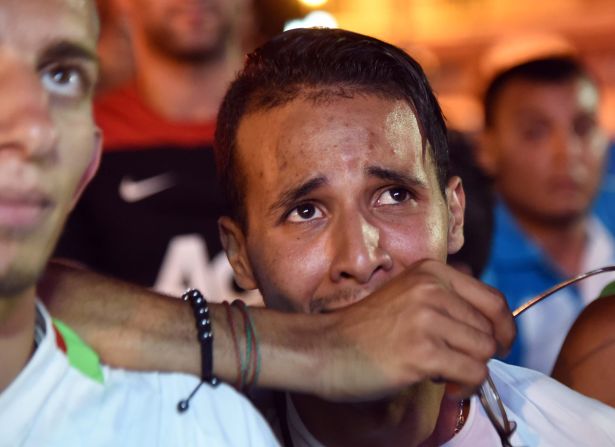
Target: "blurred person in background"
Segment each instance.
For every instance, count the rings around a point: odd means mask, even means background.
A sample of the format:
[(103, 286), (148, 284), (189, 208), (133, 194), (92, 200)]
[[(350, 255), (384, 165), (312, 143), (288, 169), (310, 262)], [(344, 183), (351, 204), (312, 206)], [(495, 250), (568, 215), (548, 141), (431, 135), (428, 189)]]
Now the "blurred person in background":
[(606, 167), (603, 180), (593, 207), (594, 212), (611, 231), (615, 231), (615, 142), (611, 140), (611, 143), (607, 151), (607, 156)]
[(292, 13), (287, 6), (273, 14), (276, 1), (216, 0), (197, 2), (178, 0), (117, 0), (131, 39), (135, 71), (133, 79), (99, 97), (95, 104), (95, 117), (105, 136), (100, 170), (71, 217), (55, 256), (71, 259), (98, 271), (178, 296), (189, 286), (199, 288), (206, 294), (217, 299), (236, 295), (240, 291), (233, 283), (231, 270), (221, 250), (216, 221), (227, 205), (217, 184), (211, 147), (218, 106), (230, 81), (242, 65), (244, 48), (268, 33), (281, 31), (281, 14)]
[(100, 33), (97, 45), (97, 54), (99, 58), (100, 75), (95, 90), (98, 95), (125, 82), (133, 76), (134, 64), (129, 32), (118, 4), (118, 0), (95, 0), (99, 16), (100, 26)]
[[(551, 54), (523, 60), (500, 71), (491, 79), (484, 96), (485, 128), (481, 140), (479, 157), (482, 165), (493, 179), (498, 198), (495, 215), (495, 231), (491, 256), (484, 277), (486, 281), (504, 293), (512, 309), (559, 282), (584, 271), (615, 263), (615, 244), (612, 234), (590, 210), (600, 184), (605, 164), (606, 138), (598, 123), (599, 93), (597, 83), (580, 61), (571, 54)], [(517, 320), (518, 336), (507, 361), (549, 373), (566, 334), (583, 307), (599, 295), (608, 278), (597, 276), (560, 292)]]

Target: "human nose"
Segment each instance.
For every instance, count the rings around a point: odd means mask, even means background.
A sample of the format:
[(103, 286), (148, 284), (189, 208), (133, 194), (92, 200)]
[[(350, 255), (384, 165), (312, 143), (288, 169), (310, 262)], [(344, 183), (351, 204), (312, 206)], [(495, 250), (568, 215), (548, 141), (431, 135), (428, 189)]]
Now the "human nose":
[(556, 164), (565, 165), (574, 165), (582, 151), (580, 142), (578, 137), (571, 132), (561, 130), (555, 134), (552, 155)]
[(392, 259), (389, 253), (382, 247), (380, 237), (380, 230), (375, 226), (367, 222), (365, 218), (359, 216), (353, 219), (340, 219), (335, 229), (332, 243), (334, 251), (333, 261), (331, 265), (331, 278), (335, 283), (347, 279), (353, 279), (359, 283), (364, 284), (368, 282), (376, 272), (381, 270), (386, 271), (390, 270), (392, 266)]
[(43, 160), (53, 155), (57, 140), (57, 133), (50, 112), (49, 98), (40, 82), (39, 76), (35, 69), (15, 55), (5, 50), (0, 50), (0, 115), (0, 154), (12, 152), (25, 159)]

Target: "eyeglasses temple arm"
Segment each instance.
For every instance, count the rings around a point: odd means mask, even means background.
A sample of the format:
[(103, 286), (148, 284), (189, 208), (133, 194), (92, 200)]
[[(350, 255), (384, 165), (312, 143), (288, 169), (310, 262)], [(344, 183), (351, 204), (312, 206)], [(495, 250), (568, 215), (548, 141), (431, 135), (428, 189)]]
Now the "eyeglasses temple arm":
[(565, 287), (589, 277), (602, 273), (615, 271), (615, 266), (607, 266), (590, 271), (582, 274), (558, 284), (520, 306), (512, 312), (513, 317), (516, 317), (534, 305), (539, 302)]

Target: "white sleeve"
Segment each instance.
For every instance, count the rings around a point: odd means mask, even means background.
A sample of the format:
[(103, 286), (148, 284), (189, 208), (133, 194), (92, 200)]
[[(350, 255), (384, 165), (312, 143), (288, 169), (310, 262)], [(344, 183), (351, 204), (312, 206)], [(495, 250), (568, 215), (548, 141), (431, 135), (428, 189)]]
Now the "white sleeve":
[[(170, 432), (169, 440), (175, 440), (170, 445), (179, 445), (217, 447), (267, 447), (279, 445), (269, 426), (263, 417), (244, 396), (235, 391), (232, 387), (222, 383), (215, 388), (207, 384), (203, 384), (190, 401), (188, 410), (180, 414), (176, 408), (178, 401), (187, 398), (199, 381), (194, 377), (178, 374), (160, 374), (165, 377), (164, 383), (165, 405), (164, 412), (167, 416), (165, 424)], [(162, 436), (167, 439), (166, 434)]]
[(539, 372), (525, 368), (505, 364), (498, 361), (490, 361), (489, 368), (497, 389), (505, 405), (510, 412), (509, 417), (517, 422), (519, 438), (530, 441), (529, 445), (593, 446), (615, 446), (615, 409), (596, 400), (585, 396), (567, 387), (553, 379)]

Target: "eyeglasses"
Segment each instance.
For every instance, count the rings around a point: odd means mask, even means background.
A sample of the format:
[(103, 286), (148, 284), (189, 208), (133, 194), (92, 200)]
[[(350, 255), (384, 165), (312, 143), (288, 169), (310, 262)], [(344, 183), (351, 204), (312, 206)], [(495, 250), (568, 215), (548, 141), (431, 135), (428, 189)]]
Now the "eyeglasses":
[[(499, 436), (503, 447), (513, 447), (510, 443), (510, 438), (516, 428), (516, 423), (508, 419), (503, 403), (491, 377), (488, 374), (486, 379), (477, 392), (480, 401), (487, 415)], [(550, 296), (556, 292), (570, 285), (587, 278), (602, 273), (615, 271), (615, 266), (608, 266), (584, 273), (560, 283), (551, 288), (520, 306), (511, 313), (515, 318), (539, 302)]]
[(508, 419), (504, 406), (496, 387), (489, 373), (486, 379), (478, 390), (479, 399), (488, 417), (499, 436), (503, 447), (513, 447), (510, 443), (510, 438), (516, 428), (516, 423)]

